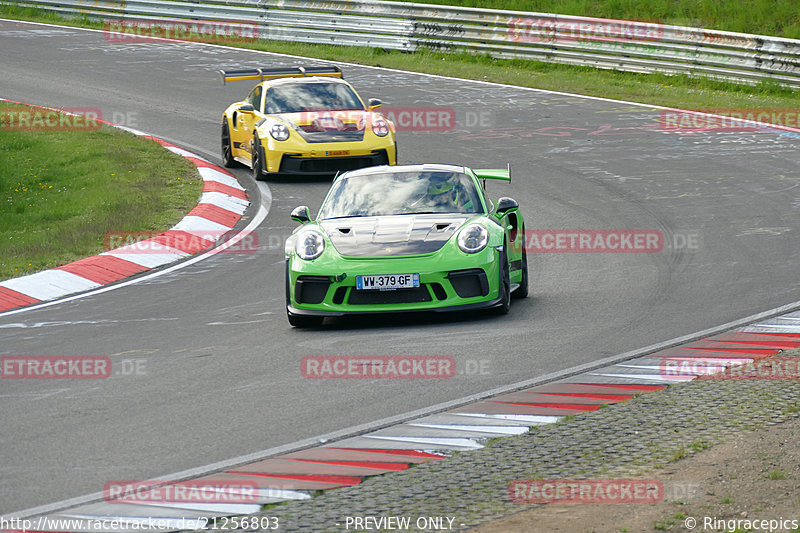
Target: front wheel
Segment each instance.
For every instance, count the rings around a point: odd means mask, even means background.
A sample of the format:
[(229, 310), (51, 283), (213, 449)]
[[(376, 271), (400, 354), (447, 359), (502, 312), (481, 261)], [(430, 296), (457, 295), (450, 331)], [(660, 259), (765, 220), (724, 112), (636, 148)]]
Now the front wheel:
[(232, 145), (229, 128), (227, 121), (227, 119), (223, 119), (221, 130), (221, 151), (223, 166), (227, 168), (232, 168), (238, 165), (232, 154)]
[(529, 293), (529, 287), (528, 266), (526, 249), (523, 242), (521, 264), (522, 277), (519, 285), (512, 293), (513, 298), (526, 298)]
[(251, 161), (252, 166), (253, 176), (256, 181), (264, 179), (264, 164), (262, 154), (261, 144), (258, 136), (254, 136), (253, 149)]

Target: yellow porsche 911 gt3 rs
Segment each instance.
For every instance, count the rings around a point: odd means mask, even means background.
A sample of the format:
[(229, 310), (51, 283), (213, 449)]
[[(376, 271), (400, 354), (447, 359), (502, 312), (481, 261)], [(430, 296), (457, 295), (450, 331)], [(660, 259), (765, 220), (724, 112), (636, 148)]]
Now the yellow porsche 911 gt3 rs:
[(378, 165), (396, 165), (395, 126), (375, 110), (382, 105), (381, 100), (371, 99), (365, 104), (350, 84), (343, 80), (339, 67), (282, 68), (220, 71), (224, 81), (260, 79), (246, 99), (230, 105), (223, 114), (221, 130), (221, 150), (224, 165), (230, 167), (240, 163), (252, 168), (255, 179), (262, 179), (270, 174), (291, 174), (320, 175)]

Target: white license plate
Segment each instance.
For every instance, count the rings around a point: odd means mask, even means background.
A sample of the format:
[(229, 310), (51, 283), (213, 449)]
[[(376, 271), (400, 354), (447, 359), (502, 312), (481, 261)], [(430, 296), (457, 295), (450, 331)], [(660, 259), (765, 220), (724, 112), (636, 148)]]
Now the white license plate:
[(419, 274), (394, 274), (392, 275), (368, 275), (356, 276), (356, 288), (359, 290), (392, 290), (408, 288), (418, 288), (420, 285), (419, 278)]

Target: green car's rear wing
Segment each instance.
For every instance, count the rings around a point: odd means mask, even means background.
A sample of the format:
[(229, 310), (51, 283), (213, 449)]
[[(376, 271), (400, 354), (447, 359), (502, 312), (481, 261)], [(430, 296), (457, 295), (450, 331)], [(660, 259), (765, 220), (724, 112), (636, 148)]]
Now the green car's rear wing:
[(484, 180), (489, 179), (507, 181), (505, 182), (511, 183), (510, 169), (510, 165), (505, 169), (474, 169), (475, 174), (479, 179)]
[(291, 77), (319, 76), (336, 77), (343, 78), (341, 69), (336, 66), (329, 67), (323, 66), (321, 67), (295, 67), (273, 68), (263, 68), (236, 70), (219, 70), (224, 84), (228, 81), (237, 81), (258, 79), (262, 81), (268, 79)]

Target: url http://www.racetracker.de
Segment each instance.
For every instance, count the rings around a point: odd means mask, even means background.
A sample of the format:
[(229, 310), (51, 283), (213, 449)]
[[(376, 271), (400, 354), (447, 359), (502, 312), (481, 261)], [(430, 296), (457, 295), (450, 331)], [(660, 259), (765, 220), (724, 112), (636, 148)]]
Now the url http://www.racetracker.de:
[(171, 530), (198, 530), (202, 529), (251, 531), (280, 529), (278, 518), (273, 516), (246, 516), (238, 518), (218, 517), (168, 518), (158, 517), (89, 517), (55, 518), (41, 516), (33, 519), (13, 518), (7, 518), (0, 517), (0, 531), (34, 532), (51, 531), (90, 531)]

